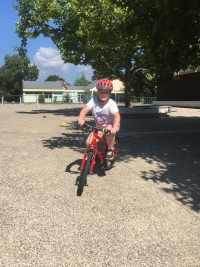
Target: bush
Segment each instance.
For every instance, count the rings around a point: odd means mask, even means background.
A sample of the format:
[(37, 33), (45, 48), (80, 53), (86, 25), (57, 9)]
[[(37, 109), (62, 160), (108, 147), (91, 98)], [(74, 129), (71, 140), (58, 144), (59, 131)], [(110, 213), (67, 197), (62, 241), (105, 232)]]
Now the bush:
[(54, 96), (53, 101), (53, 103), (56, 103), (57, 99), (57, 96)]
[(63, 100), (61, 100), (65, 103), (68, 103), (72, 101), (70, 101), (71, 99), (69, 94), (64, 94), (63, 96)]
[(39, 103), (44, 103), (45, 101), (45, 95), (41, 94), (39, 96)]

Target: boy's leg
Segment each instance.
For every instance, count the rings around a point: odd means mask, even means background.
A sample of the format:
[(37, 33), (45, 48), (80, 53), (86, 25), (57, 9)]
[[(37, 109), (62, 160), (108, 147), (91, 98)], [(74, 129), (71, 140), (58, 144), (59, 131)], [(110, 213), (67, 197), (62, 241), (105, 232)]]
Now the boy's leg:
[[(86, 141), (86, 147), (88, 147), (92, 140), (93, 136), (93, 132), (91, 132), (87, 138)], [(101, 132), (98, 133), (99, 137), (103, 138), (101, 137), (103, 137), (103, 133)], [(98, 142), (99, 142), (99, 140), (95, 140)]]
[(92, 140), (93, 136), (93, 132), (91, 132), (87, 138), (86, 141), (86, 147), (88, 147)]
[[(106, 140), (108, 145), (108, 149), (109, 148), (113, 149), (114, 147), (115, 135), (111, 134), (108, 136), (106, 136)], [(110, 125), (107, 125), (106, 129), (110, 130), (112, 128), (112, 124), (108, 124)], [(119, 130), (119, 126), (117, 131), (118, 133)]]
[[(108, 151), (106, 157), (106, 158), (111, 160), (112, 158), (113, 160), (114, 152), (113, 150), (114, 146), (115, 135), (111, 134), (108, 136), (106, 136), (106, 139), (108, 147)], [(112, 127), (112, 125), (110, 124), (108, 125), (107, 125), (106, 129), (110, 130)]]

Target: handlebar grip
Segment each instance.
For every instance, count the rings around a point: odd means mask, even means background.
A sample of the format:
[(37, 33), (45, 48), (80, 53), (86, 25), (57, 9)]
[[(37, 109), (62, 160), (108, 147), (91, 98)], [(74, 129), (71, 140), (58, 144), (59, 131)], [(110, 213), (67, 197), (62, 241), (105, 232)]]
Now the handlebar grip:
[(106, 135), (109, 136), (111, 134), (110, 130), (106, 129), (104, 130)]
[(92, 131), (92, 126), (89, 125), (85, 123), (82, 125), (83, 129)]
[(109, 136), (111, 134), (110, 130), (103, 128), (102, 129), (100, 128), (94, 127), (85, 123), (82, 125), (83, 129), (91, 131), (95, 130), (99, 130), (103, 132), (105, 135)]

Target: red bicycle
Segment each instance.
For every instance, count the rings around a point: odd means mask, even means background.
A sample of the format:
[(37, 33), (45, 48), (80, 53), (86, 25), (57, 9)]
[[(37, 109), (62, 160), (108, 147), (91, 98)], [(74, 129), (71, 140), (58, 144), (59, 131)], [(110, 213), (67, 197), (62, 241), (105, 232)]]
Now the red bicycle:
[[(80, 167), (81, 174), (77, 183), (78, 188), (77, 191), (77, 195), (81, 197), (83, 190), (84, 186), (87, 186), (87, 177), (88, 173), (91, 174), (93, 173), (94, 164), (100, 162), (105, 164), (105, 170), (109, 170), (113, 167), (116, 160), (119, 154), (119, 137), (115, 135), (114, 148), (114, 156), (112, 160), (108, 160), (105, 158), (108, 148), (106, 140), (105, 135), (110, 135), (110, 131), (108, 129), (95, 127), (87, 124), (83, 124), (83, 129), (89, 132), (93, 132), (93, 137), (91, 142), (88, 147), (86, 147), (82, 161)], [(99, 142), (99, 141), (103, 143), (103, 149), (100, 149)], [(98, 134), (99, 131), (103, 133), (104, 134), (101, 138)]]

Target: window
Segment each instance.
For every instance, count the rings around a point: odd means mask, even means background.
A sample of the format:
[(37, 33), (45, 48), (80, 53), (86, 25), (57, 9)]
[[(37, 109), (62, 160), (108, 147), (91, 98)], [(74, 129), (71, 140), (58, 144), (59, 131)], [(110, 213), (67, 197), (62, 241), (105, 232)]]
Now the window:
[(78, 101), (79, 103), (83, 103), (83, 94), (78, 94)]

